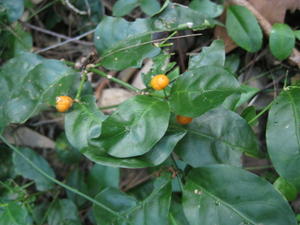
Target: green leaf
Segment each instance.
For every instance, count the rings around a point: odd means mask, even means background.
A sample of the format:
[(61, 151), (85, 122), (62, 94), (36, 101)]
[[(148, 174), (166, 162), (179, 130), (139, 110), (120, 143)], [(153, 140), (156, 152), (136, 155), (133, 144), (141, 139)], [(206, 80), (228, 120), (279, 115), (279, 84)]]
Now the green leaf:
[(300, 40), (300, 30), (296, 30), (295, 32), (294, 30), (294, 34), (297, 39)]
[(73, 70), (69, 68), (61, 61), (44, 59), (33, 54), (29, 53), (24, 53), (10, 60), (0, 68), (0, 82), (2, 85), (0, 92), (1, 99), (0, 100), (0, 125), (11, 123), (23, 123), (28, 119), (37, 113), (48, 104), (54, 104), (56, 96), (67, 94), (77, 74)]
[(32, 47), (33, 43), (32, 42), (32, 38), (30, 33), (25, 31), (19, 23), (17, 23), (13, 25), (15, 26), (11, 26), (11, 29), (4, 30), (4, 32), (0, 33), (0, 48), (3, 48), (3, 52), (2, 57), (5, 59), (9, 59), (18, 55), (19, 54), (23, 54), (23, 52), (30, 51)]
[(95, 164), (90, 170), (88, 175), (87, 178), (87, 183), (90, 196), (94, 196), (102, 190), (107, 187), (113, 187), (117, 188), (119, 187), (120, 175), (120, 169), (101, 165), (97, 164)]
[(47, 221), (49, 225), (81, 225), (76, 205), (70, 200), (68, 199), (58, 199), (49, 209), (48, 214)]
[(223, 6), (219, 4), (217, 4), (209, 0), (194, 0), (190, 3), (189, 7), (208, 17), (213, 18), (217, 17), (221, 15), (223, 11)]
[(171, 204), (170, 212), (169, 217), (170, 222), (169, 225), (189, 225), (189, 224), (183, 211), (183, 208), (181, 202), (178, 201), (173, 198)]
[[(149, 33), (150, 27), (150, 21), (146, 19), (138, 19), (134, 22), (128, 22), (121, 18), (108, 17), (104, 17), (100, 24), (96, 28), (94, 41), (96, 48), (99, 53), (101, 57), (101, 65), (108, 69), (118, 70), (122, 70), (129, 67), (140, 67), (142, 63), (145, 58), (152, 57), (158, 54), (160, 50), (151, 44), (151, 34)], [(119, 32), (114, 32), (117, 30)]]
[(30, 51), (33, 46), (33, 42), (32, 37), (30, 33), (25, 31), (21, 26), (21, 25), (18, 24), (18, 26), (16, 26), (15, 33), (16, 36), (14, 38), (12, 43), (13, 49), (13, 55), (15, 56), (19, 54), (21, 54), (26, 51)]
[(204, 66), (198, 68), (194, 70), (187, 71), (178, 78), (172, 87), (171, 91), (170, 102), (172, 108), (177, 114), (190, 117), (194, 117), (199, 116), (207, 111), (220, 105), (230, 95), (234, 93), (238, 93), (242, 90), (239, 89), (239, 83), (232, 74), (227, 71), (221, 67), (213, 66)]
[(78, 149), (73, 148), (68, 141), (65, 135), (65, 133), (61, 133), (61, 134), (55, 141), (55, 149), (58, 157), (63, 163), (70, 164), (74, 164), (79, 163), (82, 158), (83, 158), (81, 154), (78, 150)]
[(150, 19), (152, 24), (152, 32), (156, 32), (169, 31), (189, 29), (196, 30), (201, 30), (213, 27), (217, 22), (214, 20), (205, 16), (197, 11), (190, 8), (186, 6), (174, 3), (170, 3), (165, 9), (158, 14), (154, 16)]
[(274, 183), (273, 185), (275, 189), (277, 189), (288, 201), (292, 201), (296, 199), (297, 197), (298, 192), (294, 185), (289, 183), (288, 181), (281, 177), (279, 177)]
[(262, 44), (262, 36), (263, 38), (262, 32), (254, 15), (246, 8), (242, 6), (236, 5), (232, 5), (227, 8), (226, 24), (226, 28), (229, 35), (236, 43), (238, 45), (246, 50), (250, 52), (256, 52), (261, 48)]
[(6, 15), (9, 22), (14, 22), (19, 19), (22, 15), (24, 10), (24, 0), (1, 0), (0, 5), (0, 11), (5, 10)]
[(74, 104), (72, 108), (65, 116), (65, 130), (67, 138), (70, 143), (73, 147), (77, 149), (81, 149), (88, 146), (92, 139), (100, 136), (102, 123), (106, 117), (98, 108), (95, 101), (95, 97), (91, 95), (88, 95), (81, 98), (79, 103)]
[(169, 179), (163, 178), (158, 178), (154, 184), (154, 189), (152, 193), (146, 198), (141, 201), (139, 201), (135, 198), (119, 191), (118, 189), (108, 188), (101, 192), (96, 196), (96, 200), (100, 202), (114, 211), (120, 217), (118, 217), (100, 206), (94, 205), (94, 214), (98, 225), (122, 225), (126, 224), (135, 225), (158, 224), (168, 224), (168, 214), (170, 206), (171, 196), (171, 184)]
[(295, 36), (293, 31), (288, 25), (284, 24), (277, 23), (272, 26), (272, 28), (269, 39), (269, 43), (271, 52), (277, 59), (282, 60), (286, 59), (292, 52), (292, 50), (295, 46)]
[(98, 151), (106, 152), (112, 156), (122, 158), (142, 155), (150, 151), (158, 141), (162, 138), (166, 131), (168, 126), (170, 111), (168, 104), (163, 100), (147, 96), (136, 96), (126, 101), (119, 106), (117, 110), (102, 123), (102, 129), (100, 137), (93, 139), (93, 145), (97, 145), (99, 149)]
[(201, 52), (197, 55), (196, 56), (192, 56), (189, 61), (189, 70), (193, 69), (197, 69), (202, 66), (214, 65), (217, 66), (224, 66), (225, 60), (225, 53), (224, 42), (221, 40), (214, 40), (209, 47), (204, 47)]
[(118, 0), (114, 5), (112, 10), (113, 12), (113, 16), (121, 17), (126, 15), (130, 13), (133, 9), (139, 6), (139, 0)]
[(205, 166), (205, 165), (225, 163), (237, 166), (241, 166), (241, 160), (240, 158), (243, 152), (253, 155), (258, 156), (258, 141), (251, 128), (244, 119), (237, 114), (221, 107), (212, 110), (199, 117), (194, 119), (193, 122), (186, 127), (187, 135), (176, 145), (176, 152), (185, 162), (194, 167)]
[(267, 124), (266, 137), (268, 152), (272, 162), (277, 172), (300, 190), (300, 177), (299, 173), (300, 167), (300, 129), (299, 125), (300, 121), (300, 88), (289, 88), (282, 92), (275, 100), (270, 110)]
[(183, 194), (183, 203), (184, 211), (190, 225), (209, 225), (214, 224), (231, 225), (235, 224), (272, 225), (296, 225), (295, 216), (287, 201), (264, 179), (257, 176), (251, 173), (238, 168), (226, 165), (215, 165), (193, 169), (188, 175)]
[(28, 213), (25, 207), (21, 206), (19, 203), (15, 202), (9, 202), (3, 209), (2, 213), (0, 207), (0, 224), (5, 225), (30, 225), (33, 223), (31, 222), (30, 222)]
[(104, 152), (100, 151), (96, 148), (89, 147), (82, 150), (82, 151), (86, 157), (95, 162), (104, 165), (117, 167), (132, 168), (138, 168), (151, 167), (156, 166), (162, 163), (169, 157), (178, 141), (182, 139), (185, 134), (185, 131), (180, 131), (176, 130), (174, 131), (168, 131), (160, 141), (147, 153), (141, 156), (128, 158), (116, 158), (111, 156)]
[[(81, 192), (86, 194), (88, 192), (88, 188), (85, 179), (85, 175), (83, 171), (78, 168), (77, 168), (73, 170), (72, 170), (70, 174), (68, 176), (66, 180), (66, 184), (76, 189)], [(67, 190), (67, 197), (71, 200), (79, 207), (83, 205), (86, 201), (87, 200), (78, 195), (73, 192)]]
[(113, 9), (113, 15), (116, 16), (120, 17), (124, 16), (128, 14), (135, 8), (139, 6), (141, 7), (142, 11), (151, 16), (160, 11), (160, 5), (158, 1), (156, 0), (119, 0), (114, 4)]
[[(24, 177), (35, 181), (36, 187), (39, 191), (45, 191), (51, 189), (53, 186), (53, 182), (46, 178), (37, 171), (23, 159), (20, 155), (15, 152), (13, 154), (13, 161), (16, 173)], [(55, 173), (54, 172), (45, 159), (34, 151), (30, 149), (26, 148), (22, 148), (24, 149), (21, 149), (23, 154), (28, 158), (37, 166), (46, 173), (50, 176), (54, 178), (55, 177)]]
[(133, 22), (129, 22), (121, 18), (105, 17), (97, 27), (95, 33), (94, 42), (97, 50), (101, 57), (101, 65), (108, 69), (117, 70), (122, 70), (129, 67), (140, 67), (144, 59), (156, 56), (161, 50), (153, 45), (152, 44), (152, 34), (158, 32), (188, 29), (199, 30), (214, 26), (216, 22), (211, 19), (207, 19), (201, 14), (196, 11), (184, 6), (177, 4), (170, 4), (159, 11), (159, 13), (150, 18), (142, 19), (138, 19)]
[(231, 54), (227, 56), (226, 57), (225, 63), (224, 67), (232, 73), (236, 73), (239, 67), (240, 63), (240, 55), (236, 54)]
[[(246, 108), (245, 108), (241, 114), (241, 118), (242, 117), (249, 123), (256, 115), (256, 110), (254, 106), (250, 106)], [(256, 125), (258, 121), (256, 120), (251, 123), (248, 125)]]
[(227, 108), (234, 111), (240, 106), (250, 100), (260, 89), (245, 85), (241, 85), (240, 87), (241, 93), (234, 94), (230, 96), (226, 99), (222, 105), (226, 108)]
[(155, 14), (159, 12), (160, 10), (160, 4), (158, 0), (140, 0), (140, 6), (143, 12), (144, 12), (148, 15), (150, 15), (150, 16)]

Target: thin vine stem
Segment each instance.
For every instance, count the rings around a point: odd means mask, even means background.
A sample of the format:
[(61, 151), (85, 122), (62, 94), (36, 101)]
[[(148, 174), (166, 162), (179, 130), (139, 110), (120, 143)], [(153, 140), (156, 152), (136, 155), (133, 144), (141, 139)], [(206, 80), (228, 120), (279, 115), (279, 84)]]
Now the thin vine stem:
[(1, 135), (0, 134), (0, 138), (8, 147), (19, 155), (30, 165), (38, 172), (49, 180), (66, 189), (84, 198), (98, 206), (99, 206), (106, 210), (115, 216), (119, 217), (123, 217), (121, 215), (114, 211), (110, 208), (100, 202), (81, 192), (76, 189), (69, 186), (52, 177), (45, 172), (41, 169), (35, 164), (18, 149), (12, 145)]
[(267, 105), (263, 110), (250, 120), (249, 120), (248, 124), (250, 124), (250, 125), (256, 120), (260, 117), (267, 111), (270, 109), (273, 104), (274, 101), (273, 101)]
[(263, 165), (265, 166), (260, 166), (248, 167), (244, 167), (245, 170), (257, 170), (270, 169), (275, 167), (272, 165)]
[(117, 105), (113, 105), (107, 106), (99, 107), (100, 110), (103, 110), (116, 108), (121, 104), (115, 104)]
[(80, 85), (77, 91), (77, 93), (75, 99), (75, 100), (79, 100), (81, 96), (82, 90), (84, 86), (84, 82), (85, 83), (87, 78), (87, 74), (86, 71), (83, 71), (81, 79)]
[[(102, 65), (101, 60), (114, 54), (120, 52), (133, 48), (138, 47), (149, 44), (153, 44), (159, 42), (159, 41), (163, 41), (167, 38), (162, 38), (160, 39), (159, 39), (143, 42), (128, 46), (124, 47), (108, 53), (108, 54), (101, 57), (100, 58), (95, 66), (100, 66)], [(173, 37), (168, 37), (167, 36), (168, 40), (174, 40), (184, 38), (197, 36), (201, 36), (203, 34), (187, 34), (189, 35), (184, 35)], [(160, 33), (158, 32), (152, 32), (155, 33)]]
[(119, 79), (107, 74), (104, 72), (98, 69), (94, 68), (89, 68), (88, 71), (92, 72), (112, 81), (128, 89), (138, 93), (142, 92), (143, 91), (139, 89)]
[[(176, 177), (180, 186), (181, 191), (183, 192), (183, 185), (181, 179), (181, 177), (177, 174), (176, 173)], [(177, 164), (173, 153), (171, 155), (171, 160), (172, 160), (174, 165), (178, 171), (180, 170)]]

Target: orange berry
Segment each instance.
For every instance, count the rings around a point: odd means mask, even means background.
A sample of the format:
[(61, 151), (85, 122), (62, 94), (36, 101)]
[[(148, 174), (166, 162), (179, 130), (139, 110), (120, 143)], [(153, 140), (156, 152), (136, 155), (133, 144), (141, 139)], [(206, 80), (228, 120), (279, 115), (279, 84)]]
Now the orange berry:
[(56, 98), (56, 107), (57, 111), (62, 112), (64, 112), (68, 111), (69, 107), (70, 109), (74, 101), (71, 97), (67, 96), (59, 96), (57, 97)]
[(169, 78), (165, 75), (164, 74), (161, 74), (154, 76), (151, 80), (150, 84), (153, 89), (157, 90), (161, 90), (165, 88), (167, 85), (168, 87), (169, 82)]
[(192, 122), (193, 118), (179, 115), (176, 116), (176, 121), (180, 124), (184, 125), (188, 124)]

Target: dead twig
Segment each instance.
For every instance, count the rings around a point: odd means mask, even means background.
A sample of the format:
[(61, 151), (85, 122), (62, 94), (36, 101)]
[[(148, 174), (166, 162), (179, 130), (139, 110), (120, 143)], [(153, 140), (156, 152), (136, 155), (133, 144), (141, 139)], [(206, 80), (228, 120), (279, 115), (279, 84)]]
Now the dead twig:
[(55, 44), (39, 50), (35, 51), (35, 53), (39, 53), (47, 51), (51, 49), (53, 49), (64, 45), (68, 43), (72, 42), (76, 40), (79, 40), (95, 32), (95, 29), (94, 29), (92, 30), (91, 30), (80, 35), (73, 38), (69, 38), (68, 40)]
[(78, 9), (73, 5), (68, 1), (70, 0), (64, 0), (64, 2), (71, 10), (80, 15), (90, 15), (90, 8), (87, 2), (85, 0), (85, 2), (87, 6), (87, 11), (83, 11)]
[[(31, 24), (24, 22), (26, 23), (22, 23), (24, 26), (29, 28), (40, 32), (43, 33), (59, 38), (67, 40), (73, 39), (69, 37), (68, 36), (51, 31), (48, 30)], [(77, 40), (71, 40), (72, 42), (80, 44), (89, 46), (93, 46), (94, 45), (93, 42), (82, 41), (75, 39)]]

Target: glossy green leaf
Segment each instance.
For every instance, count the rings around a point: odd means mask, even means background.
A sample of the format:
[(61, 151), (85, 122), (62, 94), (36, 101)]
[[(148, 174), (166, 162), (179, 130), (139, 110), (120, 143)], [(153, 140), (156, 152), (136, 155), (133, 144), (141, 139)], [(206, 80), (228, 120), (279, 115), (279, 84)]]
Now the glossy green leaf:
[(246, 8), (242, 6), (236, 5), (232, 5), (227, 8), (226, 24), (226, 28), (229, 35), (235, 42), (239, 46), (250, 52), (256, 52), (261, 48), (262, 44), (262, 36), (263, 38), (262, 32), (254, 15)]
[(194, 0), (190, 3), (189, 7), (208, 17), (213, 18), (217, 17), (221, 15), (223, 11), (223, 6), (219, 4), (217, 4), (209, 0)]
[(22, 16), (24, 9), (24, 0), (1, 0), (0, 5), (0, 11), (4, 10), (6, 15), (9, 22), (14, 22)]
[[(47, 178), (42, 175), (35, 169), (24, 160), (24, 158), (19, 155), (15, 152), (13, 154), (13, 160), (15, 171), (18, 174), (26, 178), (30, 179), (34, 181), (36, 185), (36, 188), (40, 191), (45, 191), (50, 189), (53, 188), (53, 183)], [(45, 159), (34, 151), (30, 149), (26, 148), (24, 148), (20, 150), (22, 150), (22, 154), (23, 154), (28, 158), (37, 166), (50, 176), (54, 178), (55, 177), (55, 173), (54, 172)]]
[(120, 169), (101, 165), (97, 164), (95, 164), (90, 170), (87, 177), (87, 182), (89, 194), (92, 196), (94, 196), (102, 190), (107, 187), (113, 187), (117, 188), (119, 187), (120, 177)]
[(189, 69), (197, 69), (202, 66), (207, 66), (209, 65), (214, 66), (212, 65), (219, 66), (224, 66), (225, 60), (225, 53), (224, 42), (221, 40), (214, 40), (209, 47), (204, 47), (201, 52), (195, 56), (192, 56), (189, 61)]
[(86, 157), (95, 162), (104, 165), (117, 167), (132, 168), (138, 168), (151, 167), (156, 166), (162, 163), (169, 157), (178, 141), (182, 139), (185, 134), (185, 131), (180, 131), (174, 130), (176, 131), (168, 131), (160, 141), (147, 153), (141, 156), (134, 157), (130, 158), (116, 158), (111, 156), (104, 152), (100, 151), (96, 148), (89, 147), (82, 150), (82, 151)]
[(163, 100), (147, 96), (136, 96), (126, 101), (119, 106), (117, 110), (102, 123), (101, 137), (93, 139), (93, 145), (97, 145), (100, 151), (105, 152), (112, 156), (122, 158), (142, 155), (150, 151), (154, 146), (164, 135), (167, 129), (169, 121), (170, 112), (168, 104)]
[(248, 101), (260, 91), (260, 89), (250, 86), (246, 85), (241, 85), (242, 93), (240, 97), (238, 103), (237, 101), (236, 107), (240, 106)]
[(187, 163), (194, 167), (205, 166), (205, 165), (225, 163), (237, 166), (241, 166), (241, 160), (240, 158), (243, 152), (245, 152), (251, 155), (259, 155), (258, 151), (258, 142), (251, 128), (244, 119), (237, 114), (221, 107), (209, 111), (203, 115), (193, 120), (193, 122), (186, 126), (187, 135), (180, 141), (176, 147), (177, 154)]
[(251, 86), (245, 85), (241, 85), (240, 88), (242, 93), (233, 94), (226, 99), (222, 105), (224, 107), (234, 111), (240, 106), (250, 100), (260, 89)]
[(217, 23), (214, 19), (209, 18), (195, 10), (186, 6), (174, 3), (170, 3), (165, 9), (158, 14), (154, 16), (150, 19), (152, 24), (152, 32), (170, 31), (177, 30), (191, 29), (194, 30), (201, 30), (213, 27)]
[(279, 177), (274, 183), (273, 185), (275, 189), (277, 189), (288, 201), (292, 201), (296, 199), (297, 197), (298, 192), (295, 186), (294, 185), (289, 183), (288, 181), (281, 177)]
[(269, 112), (266, 135), (267, 146), (269, 155), (274, 166), (277, 172), (283, 177), (296, 186), (299, 191), (300, 189), (300, 173), (299, 175), (300, 167), (300, 129), (299, 125), (300, 117), (300, 88), (290, 88), (286, 90), (281, 92), (280, 96), (275, 99), (273, 104)]
[(168, 224), (168, 214), (170, 206), (171, 196), (171, 184), (169, 179), (163, 178), (157, 178), (154, 184), (154, 189), (152, 193), (144, 199), (140, 201), (133, 197), (121, 192), (117, 189), (112, 188), (108, 188), (101, 192), (96, 196), (97, 201), (101, 202), (106, 206), (114, 211), (118, 215), (115, 215), (100, 206), (94, 205), (94, 214), (98, 225), (112, 225), (110, 224), (119, 225), (136, 225), (159, 224)]
[(3, 225), (31, 225), (32, 223), (31, 221), (30, 223), (29, 215), (26, 208), (18, 203), (13, 201), (11, 202), (10, 202), (2, 208), (3, 210), (2, 213), (0, 210), (0, 224)]
[(50, 207), (48, 212), (47, 221), (49, 225), (81, 225), (76, 205), (70, 200), (68, 199), (59, 199)]
[[(121, 70), (130, 67), (139, 67), (142, 63), (145, 58), (152, 57), (158, 54), (160, 50), (156, 47), (151, 44), (152, 37), (149, 31), (151, 25), (149, 20), (145, 19), (138, 19), (134, 22), (128, 22), (121, 18), (108, 17), (104, 17), (100, 24), (96, 28), (94, 41), (96, 48), (99, 53), (101, 57), (101, 64), (108, 69)], [(149, 44), (142, 44), (147, 43)]]
[(42, 58), (30, 53), (23, 53), (18, 56), (10, 60), (0, 68), (0, 82), (2, 85), (0, 92), (1, 99), (0, 100), (0, 125), (11, 123), (23, 123), (28, 119), (39, 112), (47, 104), (54, 104), (56, 96), (59, 96), (64, 94), (68, 94), (68, 91), (76, 78), (79, 75), (65, 65), (64, 63), (57, 60), (50, 60)]
[(227, 71), (221, 67), (213, 66), (204, 66), (196, 69), (188, 71), (181, 75), (176, 81), (172, 87), (171, 91), (170, 102), (171, 106), (176, 113), (177, 114), (186, 116), (191, 117), (195, 117), (200, 115), (206, 112), (211, 109), (216, 107), (223, 103), (225, 99), (229, 96), (234, 93), (238, 93), (242, 90), (239, 89), (239, 83), (232, 74)]
[(288, 26), (289, 25), (276, 23), (272, 27), (272, 28), (269, 39), (269, 44), (271, 52), (277, 59), (282, 60), (286, 59), (292, 52), (293, 47), (294, 49), (295, 43), (295, 36), (293, 30)]
[(95, 97), (87, 95), (81, 98), (79, 103), (74, 104), (72, 108), (65, 116), (65, 130), (67, 138), (70, 143), (74, 148), (81, 149), (88, 146), (92, 139), (100, 136), (101, 130), (101, 126), (103, 121), (106, 117), (98, 108), (95, 101)]
[(140, 67), (144, 59), (154, 57), (159, 53), (160, 49), (156, 47), (152, 44), (152, 34), (158, 32), (189, 29), (199, 30), (214, 26), (215, 21), (206, 18), (201, 14), (194, 10), (179, 4), (172, 4), (170, 3), (151, 18), (142, 19), (138, 19), (133, 22), (129, 22), (121, 18), (109, 17), (105, 17), (97, 27), (95, 33), (94, 42), (97, 50), (101, 58), (101, 65), (107, 68), (107, 69), (120, 70), (130, 67)]
[(183, 206), (186, 217), (191, 225), (210, 225), (214, 224), (231, 225), (235, 224), (272, 225), (297, 225), (294, 213), (285, 199), (273, 187), (273, 186), (264, 179), (244, 170), (234, 167), (226, 165), (215, 165), (213, 166), (202, 167), (192, 170), (189, 174), (184, 188), (183, 199)]

